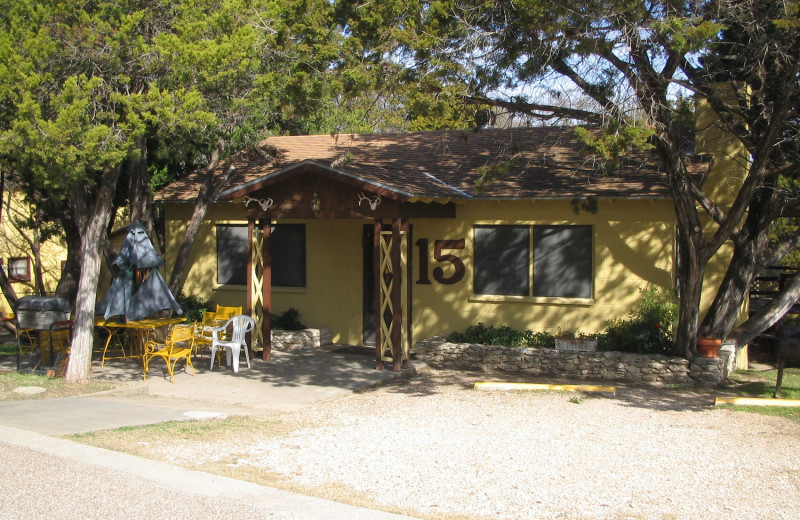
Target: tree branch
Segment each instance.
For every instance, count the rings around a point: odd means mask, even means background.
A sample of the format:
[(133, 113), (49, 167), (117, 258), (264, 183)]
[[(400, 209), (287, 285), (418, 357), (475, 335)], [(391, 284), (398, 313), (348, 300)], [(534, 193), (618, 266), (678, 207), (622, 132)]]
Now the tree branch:
[(758, 264), (762, 266), (767, 265), (778, 265), (785, 256), (800, 247), (800, 230), (793, 235), (767, 250), (758, 260)]
[(753, 340), (760, 333), (776, 323), (787, 313), (800, 297), (800, 270), (790, 278), (778, 295), (770, 300), (768, 304), (734, 330), (727, 338), (733, 339), (737, 349)]
[(173, 294), (177, 296), (182, 288), (183, 271), (193, 243), (207, 211), (220, 189), (225, 185), (235, 169), (231, 166), (226, 171), (218, 183), (214, 185), (214, 175), (224, 143), (220, 140), (217, 145), (206, 168), (205, 178), (199, 192), (196, 204), (182, 243), (177, 255), (168, 286)]
[(601, 124), (604, 118), (595, 112), (582, 110), (568, 107), (563, 107), (552, 105), (532, 103), (518, 99), (513, 101), (509, 101), (481, 96), (462, 96), (463, 100), (468, 103), (478, 105), (486, 105), (503, 108), (545, 120), (555, 118), (565, 118), (574, 119), (596, 124)]

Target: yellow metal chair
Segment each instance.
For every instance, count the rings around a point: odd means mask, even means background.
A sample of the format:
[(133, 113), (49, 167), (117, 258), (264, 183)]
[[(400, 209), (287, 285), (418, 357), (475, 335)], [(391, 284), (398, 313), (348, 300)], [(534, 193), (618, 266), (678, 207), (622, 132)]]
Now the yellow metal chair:
[(194, 340), (194, 353), (196, 356), (201, 348), (210, 348), (213, 338), (212, 329), (218, 326), (220, 323), (215, 312), (204, 311), (201, 321), (196, 324)]
[(145, 343), (143, 361), (144, 372), (143, 379), (146, 380), (150, 361), (156, 357), (160, 357), (164, 359), (171, 382), (174, 382), (174, 370), (177, 363), (180, 359), (185, 359), (186, 365), (192, 369), (193, 376), (197, 375), (191, 361), (195, 339), (195, 324), (189, 325), (174, 325), (165, 339), (163, 343), (153, 340), (149, 340)]
[(15, 328), (15, 335), (19, 335), (21, 340), (24, 336), (26, 342), (24, 345), (20, 340), (20, 345), (24, 349), (32, 351), (38, 347), (34, 343), (31, 333), (34, 332), (33, 329), (20, 329), (14, 313), (10, 312), (5, 315), (2, 319), (2, 321), (11, 323)]
[[(216, 311), (212, 312), (208, 311), (204, 311), (202, 320), (196, 332), (195, 343), (196, 345), (195, 354), (199, 348), (210, 348), (214, 338), (213, 329), (225, 323), (234, 316), (242, 314), (242, 306), (234, 307), (217, 305)], [(224, 339), (230, 339), (230, 331), (224, 331)]]
[(216, 318), (219, 322), (224, 322), (234, 316), (243, 314), (242, 313), (243, 306), (234, 307), (230, 306), (225, 306), (217, 305), (216, 312), (215, 310)]

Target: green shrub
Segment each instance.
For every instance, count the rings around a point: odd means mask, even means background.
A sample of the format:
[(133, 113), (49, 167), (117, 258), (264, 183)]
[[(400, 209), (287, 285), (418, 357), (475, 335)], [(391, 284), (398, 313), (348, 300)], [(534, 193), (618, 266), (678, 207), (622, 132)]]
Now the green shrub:
[(300, 312), (294, 308), (290, 308), (279, 315), (272, 315), (272, 329), (291, 331), (300, 330), (307, 328), (300, 320)]
[(192, 321), (194, 322), (202, 320), (203, 312), (207, 310), (211, 307), (216, 307), (213, 303), (195, 295), (187, 295), (180, 293), (176, 299), (180, 307), (183, 311), (183, 317), (188, 321)]
[(673, 347), (673, 333), (677, 317), (677, 305), (674, 300), (658, 289), (640, 290), (641, 298), (637, 306), (628, 319), (619, 319), (612, 322), (603, 334), (598, 335), (598, 349), (602, 351), (617, 351), (650, 354), (671, 354)]
[(554, 348), (554, 337), (547, 333), (535, 333), (529, 330), (522, 332), (507, 326), (496, 327), (492, 326), (486, 326), (483, 322), (468, 327), (464, 332), (453, 332), (446, 337), (449, 342), (488, 345), (523, 347)]

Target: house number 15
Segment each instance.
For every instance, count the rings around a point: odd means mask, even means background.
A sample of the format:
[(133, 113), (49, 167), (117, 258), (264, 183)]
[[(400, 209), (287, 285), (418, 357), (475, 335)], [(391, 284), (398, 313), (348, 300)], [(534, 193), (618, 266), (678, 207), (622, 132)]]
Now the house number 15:
[[(448, 285), (457, 283), (462, 280), (465, 274), (465, 267), (463, 262), (458, 256), (451, 254), (442, 254), (443, 249), (465, 249), (465, 239), (459, 239), (457, 240), (435, 240), (433, 258), (440, 263), (449, 263), (454, 267), (454, 272), (449, 276), (445, 276), (445, 271), (443, 267), (438, 266), (433, 269), (433, 277), (437, 283)], [(429, 268), (428, 248), (429, 244), (429, 239), (419, 239), (414, 243), (419, 249), (419, 277), (416, 284), (432, 284), (428, 276)]]

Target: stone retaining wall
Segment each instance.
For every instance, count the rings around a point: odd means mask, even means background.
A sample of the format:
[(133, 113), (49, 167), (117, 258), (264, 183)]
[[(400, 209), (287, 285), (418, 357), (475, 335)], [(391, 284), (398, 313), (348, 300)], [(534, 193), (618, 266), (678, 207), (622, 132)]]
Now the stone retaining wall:
[(572, 379), (605, 380), (657, 384), (698, 384), (714, 386), (728, 379), (728, 351), (719, 353), (721, 357), (712, 359), (696, 358), (690, 363), (687, 359), (655, 354), (651, 355), (616, 352), (582, 352), (522, 347), (507, 347), (448, 343), (443, 335), (418, 342), (415, 349), (417, 358), (436, 368), (451, 368), (490, 372), (520, 373), (535, 376), (563, 377)]
[(310, 350), (319, 348), (324, 345), (328, 345), (332, 343), (332, 332), (330, 327), (322, 327), (299, 330), (297, 331), (272, 330), (272, 348), (278, 350)]

